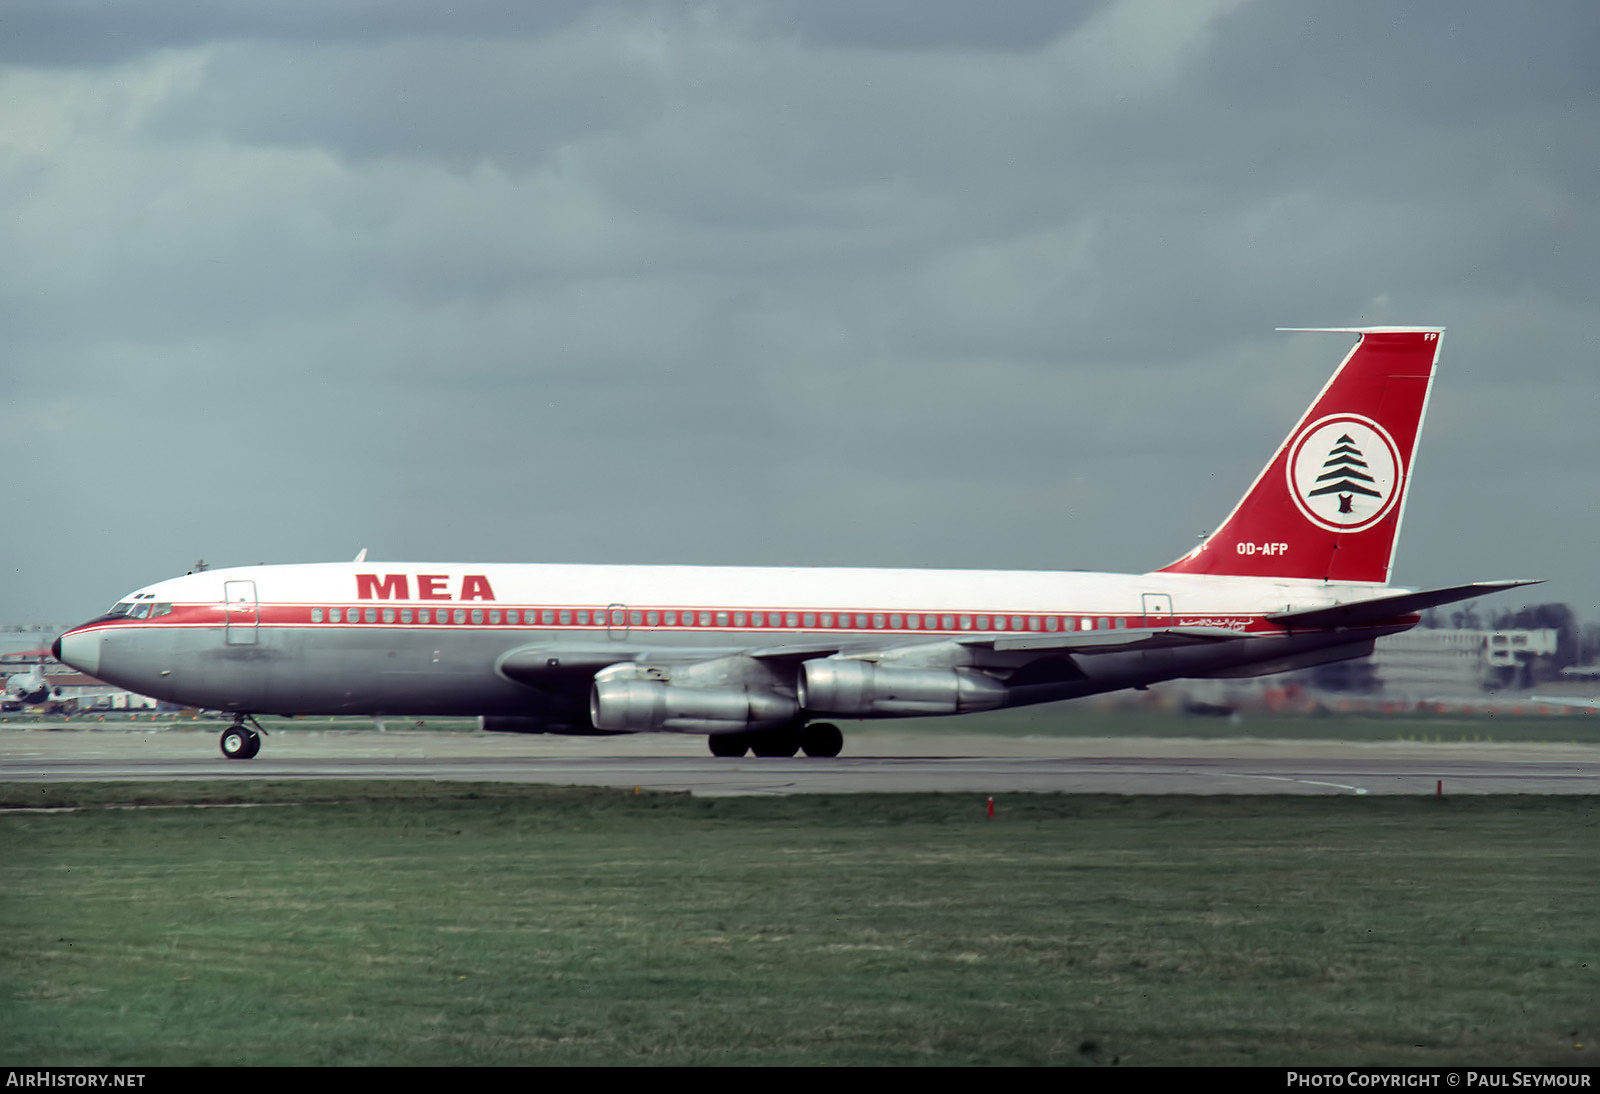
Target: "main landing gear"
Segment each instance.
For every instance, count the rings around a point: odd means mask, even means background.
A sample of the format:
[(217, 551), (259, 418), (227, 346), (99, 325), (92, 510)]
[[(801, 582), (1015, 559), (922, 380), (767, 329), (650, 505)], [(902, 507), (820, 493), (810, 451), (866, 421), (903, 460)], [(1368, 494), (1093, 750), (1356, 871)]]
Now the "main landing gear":
[(233, 724), (221, 734), (220, 745), (223, 756), (229, 759), (250, 759), (256, 756), (260, 748), (260, 736), (266, 733), (252, 715), (235, 714)]
[(759, 757), (792, 757), (803, 750), (808, 757), (829, 758), (838, 756), (842, 748), (843, 736), (838, 727), (829, 723), (816, 723), (775, 729), (716, 734), (708, 736), (709, 749), (715, 757), (740, 758), (750, 752)]

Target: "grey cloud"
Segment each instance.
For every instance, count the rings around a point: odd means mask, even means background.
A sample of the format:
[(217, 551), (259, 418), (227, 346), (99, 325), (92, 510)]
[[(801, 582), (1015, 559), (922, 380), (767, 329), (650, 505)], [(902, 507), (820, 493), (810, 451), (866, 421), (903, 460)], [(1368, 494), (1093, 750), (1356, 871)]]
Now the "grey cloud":
[[(1404, 581), (1510, 576), (1526, 568), (1572, 577), (1574, 599), (1598, 600), (1581, 546), (1597, 529), (1581, 500), (1593, 466), (1596, 183), (1590, 8), (1550, 5), (1518, 27), (1485, 5), (1350, 11), (1346, 4), (999, 6), (865, 6), (580, 4), (525, 18), (468, 6), (444, 26), (433, 5), (369, 8), (156, 5), (88, 27), (99, 6), (21, 8), (34, 27), (0, 76), (0, 326), (3, 459), (50, 478), (39, 519), (52, 536), (7, 543), (1, 618), (82, 614), (203, 554), (214, 562), (379, 556), (1120, 568), (1165, 563), (1225, 513), (1349, 344), (1337, 335), (1274, 335), (1272, 326), (1424, 321), (1451, 326), (1402, 551)], [(67, 574), (96, 575), (72, 610), (45, 603)]]

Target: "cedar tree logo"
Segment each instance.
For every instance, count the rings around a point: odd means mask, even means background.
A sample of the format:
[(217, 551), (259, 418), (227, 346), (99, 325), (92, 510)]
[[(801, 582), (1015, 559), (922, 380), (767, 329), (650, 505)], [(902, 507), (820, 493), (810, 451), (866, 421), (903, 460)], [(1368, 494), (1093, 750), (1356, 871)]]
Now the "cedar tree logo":
[(1288, 487), (1299, 509), (1313, 524), (1331, 531), (1363, 531), (1389, 515), (1402, 492), (1405, 471), (1396, 443), (1380, 425), (1364, 416), (1345, 413), (1326, 417), (1306, 427), (1292, 443), (1287, 464)]

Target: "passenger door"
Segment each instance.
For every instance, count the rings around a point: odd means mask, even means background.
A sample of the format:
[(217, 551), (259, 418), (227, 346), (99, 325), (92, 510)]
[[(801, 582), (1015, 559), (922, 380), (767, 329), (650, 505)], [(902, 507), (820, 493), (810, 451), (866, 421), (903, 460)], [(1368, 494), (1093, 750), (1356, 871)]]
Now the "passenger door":
[(234, 646), (257, 645), (259, 613), (254, 580), (231, 580), (224, 582), (225, 623), (225, 644)]

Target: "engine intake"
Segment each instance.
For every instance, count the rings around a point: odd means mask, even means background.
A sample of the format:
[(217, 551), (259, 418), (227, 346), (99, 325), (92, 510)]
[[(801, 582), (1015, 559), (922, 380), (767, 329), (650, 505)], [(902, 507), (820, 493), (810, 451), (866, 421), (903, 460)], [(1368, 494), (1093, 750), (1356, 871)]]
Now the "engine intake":
[(991, 709), (1002, 705), (1007, 695), (1007, 687), (990, 677), (968, 669), (926, 670), (883, 667), (867, 661), (825, 658), (804, 662), (799, 683), (800, 703), (805, 710), (817, 713), (900, 716), (952, 714)]
[(770, 692), (727, 689), (710, 689), (676, 686), (657, 681), (633, 679), (597, 680), (590, 697), (591, 720), (597, 729), (621, 732), (666, 731), (709, 734), (740, 730), (773, 728), (793, 721), (799, 713), (795, 700)]

